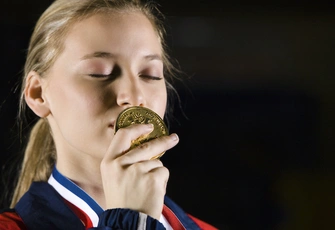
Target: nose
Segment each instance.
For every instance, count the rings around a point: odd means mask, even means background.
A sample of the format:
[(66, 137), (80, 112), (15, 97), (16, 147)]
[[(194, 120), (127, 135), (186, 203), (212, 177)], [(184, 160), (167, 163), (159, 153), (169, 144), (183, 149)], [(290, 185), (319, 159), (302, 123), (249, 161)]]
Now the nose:
[(121, 78), (120, 77), (118, 87), (117, 85), (116, 101), (119, 106), (128, 106), (126, 107), (135, 106), (145, 106), (146, 103), (142, 87), (141, 89), (140, 82), (135, 78), (130, 79), (128, 78)]

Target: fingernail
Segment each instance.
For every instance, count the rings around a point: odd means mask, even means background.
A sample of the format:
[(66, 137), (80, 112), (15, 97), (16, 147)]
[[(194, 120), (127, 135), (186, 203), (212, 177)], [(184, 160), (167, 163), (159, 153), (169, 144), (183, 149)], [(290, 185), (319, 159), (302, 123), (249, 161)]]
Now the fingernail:
[(171, 134), (170, 136), (173, 141), (177, 141), (179, 138), (177, 134)]

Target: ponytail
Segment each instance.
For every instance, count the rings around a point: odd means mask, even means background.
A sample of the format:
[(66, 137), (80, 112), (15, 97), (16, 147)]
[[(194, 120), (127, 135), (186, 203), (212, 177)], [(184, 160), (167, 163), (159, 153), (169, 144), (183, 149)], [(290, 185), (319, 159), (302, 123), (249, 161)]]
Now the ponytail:
[(55, 162), (55, 148), (49, 125), (46, 119), (41, 118), (34, 126), (30, 134), (26, 149), (24, 155), (23, 161), (17, 184), (15, 188), (11, 203), (11, 207), (14, 207), (18, 201), (29, 188), (33, 181), (47, 181), (51, 173), (53, 166)]

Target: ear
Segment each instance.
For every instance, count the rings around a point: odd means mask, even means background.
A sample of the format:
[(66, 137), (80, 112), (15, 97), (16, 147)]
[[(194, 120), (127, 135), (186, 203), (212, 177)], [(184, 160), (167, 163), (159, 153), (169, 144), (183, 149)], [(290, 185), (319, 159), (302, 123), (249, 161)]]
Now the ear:
[(27, 104), (34, 113), (38, 116), (42, 118), (47, 116), (50, 114), (50, 110), (47, 101), (44, 99), (43, 94), (43, 89), (42, 84), (43, 82), (41, 77), (38, 73), (34, 71), (30, 71), (27, 76), (26, 81), (24, 92), (25, 100)]

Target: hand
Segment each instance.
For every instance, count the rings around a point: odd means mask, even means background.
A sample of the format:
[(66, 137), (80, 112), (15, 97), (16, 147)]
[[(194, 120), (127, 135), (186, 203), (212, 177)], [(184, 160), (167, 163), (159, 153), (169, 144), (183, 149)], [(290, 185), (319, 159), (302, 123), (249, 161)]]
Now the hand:
[(169, 172), (167, 168), (163, 166), (162, 162), (159, 159), (149, 160), (153, 157), (175, 146), (179, 140), (176, 134), (160, 137), (145, 143), (129, 151), (131, 141), (136, 139), (140, 136), (150, 133), (154, 128), (151, 124), (137, 124), (120, 129), (116, 132), (104, 158), (101, 163), (101, 172), (106, 202), (107, 209), (118, 208), (126, 208), (145, 213), (154, 218), (159, 219), (162, 211), (167, 182), (169, 177)]

